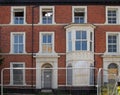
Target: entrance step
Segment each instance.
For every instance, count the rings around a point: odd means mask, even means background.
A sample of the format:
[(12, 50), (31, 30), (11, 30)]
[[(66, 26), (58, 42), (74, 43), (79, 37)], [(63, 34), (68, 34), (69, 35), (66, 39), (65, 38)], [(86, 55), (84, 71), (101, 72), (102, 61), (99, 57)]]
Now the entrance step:
[(49, 93), (52, 92), (52, 89), (42, 89), (41, 92)]

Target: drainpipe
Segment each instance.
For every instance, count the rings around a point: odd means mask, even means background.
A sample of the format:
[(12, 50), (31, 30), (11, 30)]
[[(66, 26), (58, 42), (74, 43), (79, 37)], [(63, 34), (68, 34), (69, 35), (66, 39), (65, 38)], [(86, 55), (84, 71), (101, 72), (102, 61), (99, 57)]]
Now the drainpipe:
[[(96, 64), (95, 57), (95, 47), (96, 49), (95, 44), (95, 28), (94, 31), (94, 68), (96, 68)], [(96, 76), (96, 69), (94, 69), (94, 87), (96, 83), (95, 84), (96, 79), (95, 74)]]
[[(38, 8), (38, 5), (34, 6), (32, 6), (32, 27), (31, 40), (32, 38), (31, 49), (32, 52), (31, 57), (31, 68), (34, 68), (34, 58), (33, 60), (34, 52), (34, 10), (37, 6)], [(33, 87), (34, 83), (33, 85), (34, 77), (33, 79), (34, 72), (32, 71), (36, 69), (32, 69), (31, 72), (32, 76), (31, 74), (31, 84), (32, 86), (30, 87), (34, 88)]]
[[(32, 54), (31, 55), (31, 61), (32, 65), (31, 63), (31, 68), (33, 68), (34, 62), (33, 58), (34, 52), (34, 5), (32, 8), (32, 27), (31, 40), (32, 38), (31, 50)], [(32, 73), (31, 78), (31, 83), (33, 89), (33, 83), (34, 79), (33, 81), (33, 76), (34, 74), (32, 69), (31, 71), (31, 75)]]

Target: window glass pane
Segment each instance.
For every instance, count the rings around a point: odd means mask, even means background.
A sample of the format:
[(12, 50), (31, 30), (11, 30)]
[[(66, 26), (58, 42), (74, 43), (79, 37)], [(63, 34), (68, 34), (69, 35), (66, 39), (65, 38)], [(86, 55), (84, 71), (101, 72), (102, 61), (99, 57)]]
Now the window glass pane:
[(23, 35), (19, 35), (19, 43), (23, 43)]
[(68, 32), (68, 51), (72, 51), (72, 37), (71, 32)]
[(67, 85), (72, 85), (72, 76), (73, 72), (72, 74), (73, 70), (72, 72), (72, 66), (67, 66)]
[(19, 24), (23, 24), (24, 23), (24, 19), (25, 18), (21, 17), (19, 19)]
[(22, 67), (23, 67), (23, 64), (13, 64), (13, 67), (15, 68), (19, 67), (17, 68)]
[(90, 51), (92, 51), (92, 42), (90, 42)]
[(82, 34), (82, 39), (86, 39), (86, 31), (83, 31)]
[(82, 50), (87, 50), (87, 41), (83, 41), (82, 44)]
[(19, 53), (23, 53), (23, 45), (22, 43), (19, 47)]
[(42, 51), (43, 53), (47, 52), (47, 46), (43, 44), (42, 45)]
[(52, 51), (52, 44), (50, 44), (46, 47), (48, 47), (48, 52), (51, 53)]
[(81, 50), (81, 42), (80, 41), (76, 41), (76, 50)]
[(108, 69), (112, 68), (113, 69), (117, 69), (118, 67), (118, 65), (114, 63), (110, 63), (112, 64), (108, 65)]
[(68, 40), (71, 40), (71, 32), (68, 32)]
[(81, 33), (82, 32), (78, 31), (76, 33), (76, 39), (81, 39)]
[(43, 37), (43, 43), (47, 43), (47, 36), (45, 35), (43, 35), (42, 39)]
[(18, 53), (18, 45), (16, 43), (14, 46), (14, 53)]
[(73, 42), (69, 41), (68, 51), (72, 51), (72, 43)]
[(48, 43), (51, 43), (52, 41), (52, 36), (50, 35), (48, 35)]
[(14, 43), (18, 43), (19, 39), (18, 40), (18, 35), (14, 35)]
[(92, 39), (92, 32), (90, 32), (90, 39), (92, 42), (93, 37)]
[(48, 17), (48, 24), (51, 24), (52, 22), (52, 17)]

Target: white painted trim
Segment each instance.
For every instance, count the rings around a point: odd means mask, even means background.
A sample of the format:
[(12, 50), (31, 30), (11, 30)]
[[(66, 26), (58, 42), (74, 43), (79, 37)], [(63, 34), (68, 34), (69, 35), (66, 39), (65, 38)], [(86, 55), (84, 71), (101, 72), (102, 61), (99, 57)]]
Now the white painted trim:
[[(25, 32), (11, 32), (10, 43), (10, 54), (26, 54), (25, 47), (26, 49), (26, 43), (25, 45), (26, 41), (25, 38), (26, 40)], [(14, 42), (13, 35), (16, 34), (23, 34), (23, 45), (24, 43), (23, 49), (23, 53), (14, 53), (13, 50), (14, 49), (13, 46), (13, 40)]]
[[(71, 26), (67, 28), (66, 26), (67, 30), (66, 28), (66, 52), (70, 52), (68, 50), (68, 33), (71, 32), (72, 38), (71, 37), (72, 41), (72, 51), (76, 51), (75, 48), (76, 32), (77, 31), (86, 31), (87, 35), (86, 33), (87, 39), (86, 38), (87, 43), (87, 50), (84, 51), (90, 51), (90, 45), (89, 47), (90, 37), (90, 32), (92, 32), (92, 38), (93, 36), (92, 45), (93, 43), (92, 50), (93, 53), (94, 49), (94, 28), (89, 26), (84, 26), (78, 25), (76, 26)], [(81, 26), (81, 27), (80, 28), (80, 26)], [(82, 51), (83, 51), (83, 50), (82, 49)]]
[[(120, 18), (119, 20), (120, 12), (120, 6), (106, 6), (106, 21), (105, 24), (113, 25), (117, 25), (118, 24), (119, 26), (120, 22)], [(117, 23), (113, 24), (109, 24), (108, 21), (108, 15), (107, 17), (108, 13), (107, 12), (110, 8), (111, 9), (117, 10)]]
[[(55, 33), (51, 31), (52, 32), (39, 32), (39, 53), (42, 54), (46, 54), (44, 55), (48, 54), (47, 55), (55, 53), (54, 45), (55, 41), (54, 37), (55, 35)], [(52, 53), (42, 53), (42, 35), (45, 34), (52, 34)]]
[[(25, 62), (10, 62), (10, 85), (14, 85), (13, 82), (13, 64), (23, 64), (23, 68), (25, 68)], [(26, 85), (25, 80), (25, 69), (23, 69), (23, 84), (21, 85)]]
[(72, 21), (74, 24), (74, 9), (77, 8), (82, 8), (83, 9), (84, 7), (85, 11), (85, 22), (83, 23), (87, 23), (87, 6), (72, 6)]
[[(118, 76), (120, 76), (120, 68), (119, 70), (120, 64), (120, 59), (119, 61), (120, 58), (117, 58), (113, 57), (111, 58), (104, 58), (103, 61), (103, 69), (108, 70), (108, 65), (111, 65), (109, 64), (114, 63), (118, 65)], [(107, 82), (109, 80), (106, 78), (104, 78), (104, 81)], [(105, 74), (108, 72), (104, 71), (104, 75)], [(119, 81), (120, 83), (120, 80)]]
[(41, 69), (43, 69), (42, 66), (47, 63), (51, 64), (52, 66), (51, 70), (52, 69), (53, 70), (52, 75), (52, 88), (55, 89), (58, 87), (58, 58), (53, 58), (47, 57), (49, 58), (44, 57), (46, 58), (36, 58), (36, 88), (37, 88), (41, 89), (42, 87), (42, 83), (41, 79), (42, 81), (41, 77), (41, 73), (42, 75)]
[[(27, 24), (26, 21), (26, 6), (12, 6), (11, 9), (11, 20), (10, 24), (15, 25), (22, 25)], [(24, 24), (14, 24), (13, 18), (14, 16), (13, 15), (14, 9), (23, 9), (24, 11)]]
[[(120, 45), (119, 43), (120, 41), (120, 32), (116, 32), (110, 31), (112, 32), (106, 32), (106, 49), (105, 54), (106, 54), (110, 55), (108, 54), (112, 55), (116, 54), (115, 55), (120, 53), (120, 49), (119, 51), (120, 47), (119, 49)], [(117, 35), (117, 52), (108, 52), (108, 35)]]
[(39, 15), (40, 13), (39, 17), (40, 19), (39, 24), (46, 25), (52, 25), (50, 24), (43, 24), (42, 21), (42, 9), (47, 8), (52, 8), (53, 13), (52, 24), (55, 24), (55, 6), (40, 6), (40, 11)]

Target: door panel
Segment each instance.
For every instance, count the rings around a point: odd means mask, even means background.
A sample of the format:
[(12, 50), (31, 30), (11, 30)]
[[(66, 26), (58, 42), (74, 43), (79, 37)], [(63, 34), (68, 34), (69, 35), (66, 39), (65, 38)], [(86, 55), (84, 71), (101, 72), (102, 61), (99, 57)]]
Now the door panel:
[(47, 69), (48, 70), (44, 70), (44, 88), (51, 88), (51, 83), (52, 85), (51, 81), (52, 83), (51, 79), (52, 81), (52, 71)]

